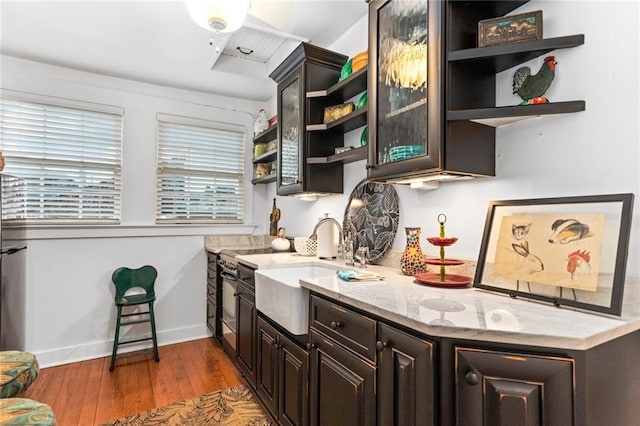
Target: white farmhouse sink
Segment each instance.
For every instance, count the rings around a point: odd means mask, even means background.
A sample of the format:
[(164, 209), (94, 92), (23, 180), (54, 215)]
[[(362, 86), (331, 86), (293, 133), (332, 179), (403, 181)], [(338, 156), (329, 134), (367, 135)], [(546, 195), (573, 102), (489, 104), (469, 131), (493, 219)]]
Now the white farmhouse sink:
[(258, 310), (283, 327), (294, 335), (308, 334), (308, 290), (300, 287), (299, 279), (312, 279), (324, 276), (335, 276), (336, 270), (320, 266), (308, 266), (303, 267), (282, 268), (262, 270), (258, 269), (255, 273), (256, 306)]

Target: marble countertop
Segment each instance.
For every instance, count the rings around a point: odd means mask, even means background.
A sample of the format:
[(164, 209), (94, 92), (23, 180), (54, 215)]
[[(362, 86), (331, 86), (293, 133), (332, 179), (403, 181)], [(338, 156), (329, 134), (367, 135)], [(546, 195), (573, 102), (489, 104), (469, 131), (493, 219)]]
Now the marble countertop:
[[(470, 287), (458, 288), (440, 288), (416, 284), (413, 277), (401, 275), (399, 269), (369, 264), (366, 270), (378, 273), (386, 278), (382, 281), (346, 282), (335, 276), (326, 276), (300, 281), (301, 286), (315, 292), (432, 336), (446, 337), (567, 349), (584, 350), (640, 329), (640, 279), (627, 279), (622, 317), (582, 311), (567, 307), (557, 307), (527, 299), (513, 299), (505, 294), (495, 293)], [(274, 253), (241, 256), (237, 258), (240, 262), (257, 269), (265, 269), (322, 265), (338, 270), (347, 268), (343, 263), (302, 256), (292, 253)]]

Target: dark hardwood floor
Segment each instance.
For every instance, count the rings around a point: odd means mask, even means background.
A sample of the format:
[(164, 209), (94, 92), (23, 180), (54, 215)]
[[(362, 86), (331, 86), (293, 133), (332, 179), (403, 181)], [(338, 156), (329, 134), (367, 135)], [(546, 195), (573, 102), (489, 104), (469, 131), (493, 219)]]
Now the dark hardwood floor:
[(243, 383), (238, 370), (219, 345), (209, 338), (159, 347), (160, 362), (156, 363), (151, 355), (119, 359), (113, 372), (109, 371), (110, 357), (41, 369), (39, 376), (23, 396), (49, 404), (53, 409), (58, 426), (87, 426), (99, 424), (206, 393)]

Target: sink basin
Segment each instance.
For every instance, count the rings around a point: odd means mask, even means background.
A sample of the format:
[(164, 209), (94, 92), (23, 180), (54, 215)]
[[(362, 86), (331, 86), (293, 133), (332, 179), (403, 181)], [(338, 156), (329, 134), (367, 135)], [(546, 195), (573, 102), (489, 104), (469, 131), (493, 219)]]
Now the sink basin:
[(275, 269), (257, 270), (255, 276), (256, 307), (261, 312), (293, 334), (299, 335), (308, 334), (308, 290), (300, 287), (299, 279), (312, 279), (324, 276), (336, 276), (336, 270), (320, 266), (307, 266), (305, 267), (279, 268)]

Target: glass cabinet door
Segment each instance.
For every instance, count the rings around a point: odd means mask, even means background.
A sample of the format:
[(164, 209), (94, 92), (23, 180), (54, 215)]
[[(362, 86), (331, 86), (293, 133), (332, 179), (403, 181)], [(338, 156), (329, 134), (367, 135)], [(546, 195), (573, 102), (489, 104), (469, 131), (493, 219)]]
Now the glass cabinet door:
[(294, 192), (299, 188), (301, 181), (301, 158), (302, 114), (300, 101), (301, 85), (301, 73), (294, 73), (291, 77), (284, 81), (279, 89), (279, 105), (280, 109), (279, 113), (280, 139), (279, 154), (278, 194), (285, 195)]
[(439, 10), (430, 16), (431, 9), (437, 9), (437, 3), (426, 0), (374, 0), (370, 5), (370, 46), (375, 47), (371, 49), (369, 90), (370, 104), (369, 126), (371, 137), (369, 177), (389, 176), (437, 166), (439, 154), (439, 131), (440, 88), (438, 45), (430, 38), (440, 38), (437, 34), (438, 19)]

